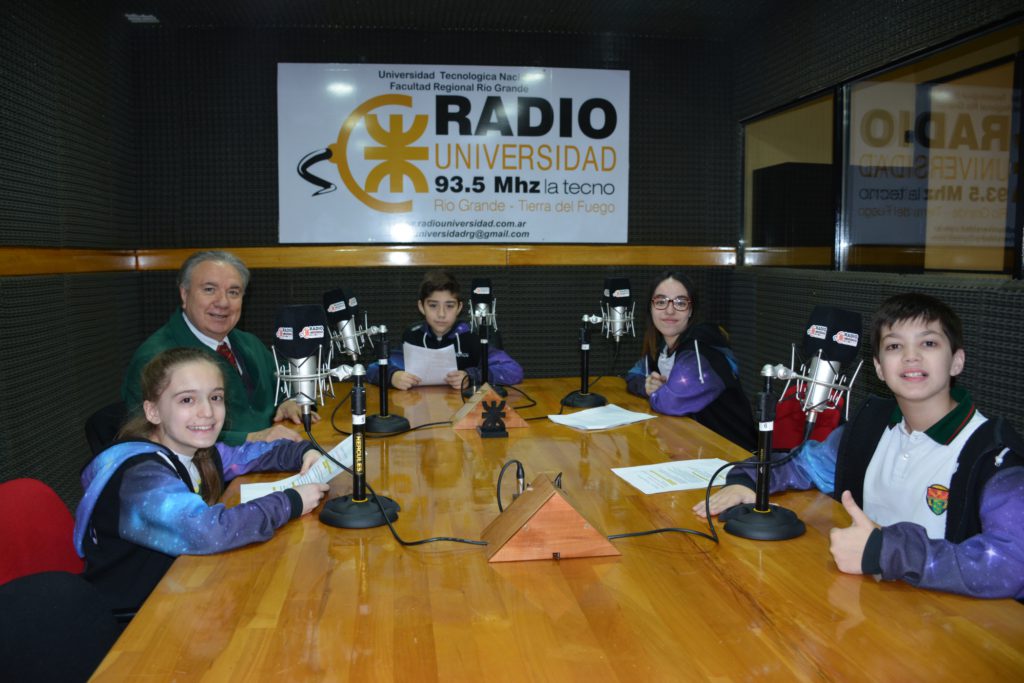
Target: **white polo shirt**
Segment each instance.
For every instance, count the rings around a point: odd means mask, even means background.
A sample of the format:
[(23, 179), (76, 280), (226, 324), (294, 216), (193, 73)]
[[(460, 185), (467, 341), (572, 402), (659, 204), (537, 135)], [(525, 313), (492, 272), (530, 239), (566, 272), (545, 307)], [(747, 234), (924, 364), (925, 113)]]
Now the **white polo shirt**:
[(948, 439), (944, 444), (937, 440), (934, 427), (925, 432), (909, 432), (904, 418), (885, 431), (866, 470), (864, 482), (863, 511), (875, 523), (885, 526), (900, 522), (913, 522), (925, 528), (930, 539), (941, 539), (945, 537), (949, 489), (960, 453), (969, 438), (986, 419), (981, 413), (975, 410), (969, 420), (953, 434), (947, 433)]

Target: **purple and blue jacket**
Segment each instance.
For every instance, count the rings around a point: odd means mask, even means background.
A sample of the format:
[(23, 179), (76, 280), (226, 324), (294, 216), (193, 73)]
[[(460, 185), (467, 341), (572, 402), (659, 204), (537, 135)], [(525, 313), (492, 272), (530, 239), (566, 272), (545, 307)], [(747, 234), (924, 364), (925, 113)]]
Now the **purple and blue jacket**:
[[(677, 342), (673, 367), (665, 384), (650, 396), (646, 394), (645, 383), (648, 373), (658, 369), (657, 358), (642, 357), (626, 374), (626, 384), (628, 392), (648, 399), (652, 409), (662, 414), (678, 416), (690, 416), (705, 426), (749, 451), (754, 451), (757, 443), (756, 427), (749, 401), (743, 391), (738, 378), (738, 364), (728, 342), (716, 326), (704, 322), (688, 328)], [(659, 351), (664, 350), (664, 342)]]
[[(161, 444), (140, 440), (117, 443), (98, 455), (81, 473), (85, 493), (77, 509), (74, 536), (75, 551), (86, 560), (85, 578), (95, 583), (117, 609), (136, 609), (159, 581), (176, 556), (184, 554), (211, 554), (270, 539), (276, 529), (302, 513), (302, 499), (295, 490), (277, 492), (229, 509), (223, 504), (208, 505), (192, 488), (191, 481), (182, 462)], [(246, 442), (236, 446), (216, 443), (217, 460), (225, 482), (252, 471), (293, 471), (300, 468), (304, 453), (312, 448), (311, 443), (284, 440), (272, 442)]]

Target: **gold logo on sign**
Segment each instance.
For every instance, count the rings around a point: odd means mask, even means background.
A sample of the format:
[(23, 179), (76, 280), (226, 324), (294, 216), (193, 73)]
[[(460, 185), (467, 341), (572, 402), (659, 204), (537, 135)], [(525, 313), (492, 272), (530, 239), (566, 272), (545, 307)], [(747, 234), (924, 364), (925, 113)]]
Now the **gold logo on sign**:
[[(387, 106), (412, 107), (412, 96), (397, 94), (388, 94), (372, 98), (355, 109), (346, 119), (340, 129), (337, 142), (327, 147), (331, 153), (330, 161), (337, 165), (339, 174), (347, 189), (364, 204), (378, 211), (390, 213), (409, 212), (412, 208), (412, 201), (385, 202), (370, 195), (379, 191), (382, 183), (387, 179), (389, 192), (404, 192), (406, 177), (410, 181), (415, 192), (424, 193), (430, 190), (424, 173), (411, 162), (428, 159), (428, 147), (412, 145), (425, 133), (429, 117), (421, 114), (413, 116), (408, 130), (404, 126), (404, 117), (400, 114), (389, 114), (387, 129), (383, 125), (375, 110)], [(379, 162), (368, 174), (364, 187), (359, 187), (349, 167), (347, 153), (351, 133), (364, 119), (368, 134), (379, 146), (367, 146), (363, 149), (364, 159)]]

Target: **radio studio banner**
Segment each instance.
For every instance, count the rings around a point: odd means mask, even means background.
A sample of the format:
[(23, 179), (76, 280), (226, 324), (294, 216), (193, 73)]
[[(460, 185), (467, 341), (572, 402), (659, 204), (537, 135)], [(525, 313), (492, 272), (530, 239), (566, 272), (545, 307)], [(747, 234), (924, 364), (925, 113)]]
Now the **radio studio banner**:
[[(851, 108), (851, 165), (847, 199), (850, 207), (851, 236), (859, 244), (924, 245), (927, 268), (968, 268), (1001, 270), (1008, 237), (1006, 226), (1011, 175), (1009, 152), (1012, 136), (1013, 88), (951, 81), (925, 88), (910, 83), (868, 83), (853, 94)], [(1012, 71), (1003, 80), (1012, 85)]]
[(279, 239), (283, 243), (356, 243), (367, 242), (488, 243), (588, 242), (625, 243), (627, 239), (629, 148), (629, 73), (625, 71), (522, 67), (338, 64), (278, 64)]

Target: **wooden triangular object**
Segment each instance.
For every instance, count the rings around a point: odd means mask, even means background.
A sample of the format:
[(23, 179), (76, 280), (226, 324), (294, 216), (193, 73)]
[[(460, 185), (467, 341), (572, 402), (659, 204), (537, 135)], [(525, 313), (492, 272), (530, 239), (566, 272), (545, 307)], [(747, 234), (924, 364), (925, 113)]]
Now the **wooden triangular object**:
[(536, 477), (530, 487), (482, 531), (482, 539), (488, 542), (488, 562), (498, 562), (607, 556), (616, 556), (621, 554), (571, 503), (562, 491), (554, 487), (546, 475)]
[(506, 405), (502, 410), (505, 414), (503, 420), (506, 428), (516, 428), (529, 426), (525, 420), (519, 416), (517, 412), (507, 404), (507, 400), (498, 395), (486, 382), (478, 389), (452, 417), (453, 429), (475, 429), (483, 423), (483, 408), (481, 404), (485, 399), (488, 403), (506, 401)]

